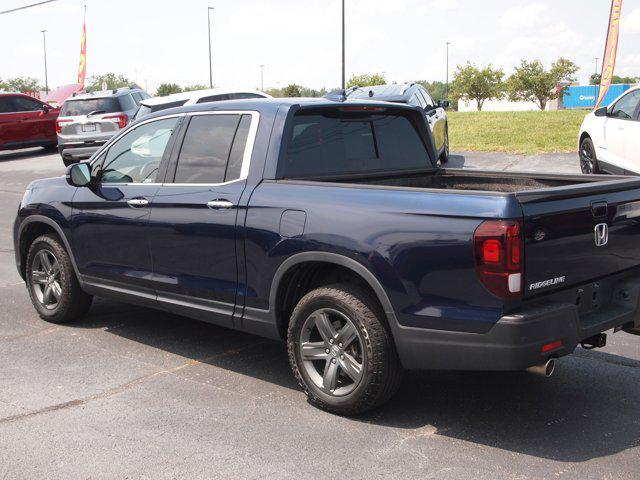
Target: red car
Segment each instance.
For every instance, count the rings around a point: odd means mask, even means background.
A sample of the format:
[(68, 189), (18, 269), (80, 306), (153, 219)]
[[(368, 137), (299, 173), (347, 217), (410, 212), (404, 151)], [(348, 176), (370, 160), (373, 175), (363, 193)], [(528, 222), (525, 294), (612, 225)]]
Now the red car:
[(0, 150), (9, 150), (41, 146), (47, 149), (55, 149), (57, 144), (56, 129), (56, 122), (60, 109), (47, 104), (30, 96), (18, 93), (0, 93)]

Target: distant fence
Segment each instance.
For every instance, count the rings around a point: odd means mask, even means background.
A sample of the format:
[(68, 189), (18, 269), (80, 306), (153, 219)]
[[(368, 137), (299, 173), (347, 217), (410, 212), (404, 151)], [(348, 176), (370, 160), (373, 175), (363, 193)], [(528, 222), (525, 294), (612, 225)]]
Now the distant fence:
[[(569, 86), (565, 91), (562, 98), (562, 104), (563, 108), (571, 109), (582, 108), (594, 108), (599, 90), (599, 86), (587, 85), (589, 86)], [(610, 88), (603, 100), (601, 106), (607, 106), (633, 85), (627, 84), (613, 84)]]

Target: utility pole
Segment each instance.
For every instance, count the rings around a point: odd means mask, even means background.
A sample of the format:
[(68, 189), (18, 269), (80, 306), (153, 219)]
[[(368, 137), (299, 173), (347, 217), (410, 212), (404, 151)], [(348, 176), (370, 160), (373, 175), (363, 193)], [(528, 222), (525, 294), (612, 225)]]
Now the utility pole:
[(261, 92), (264, 92), (264, 69), (265, 65), (263, 64), (259, 65), (259, 66), (261, 70)]
[(47, 60), (46, 39), (46, 34), (47, 30), (42, 30), (41, 32), (43, 35), (43, 41), (44, 59), (45, 81), (45, 90), (47, 94), (49, 93), (48, 78)]
[(209, 46), (208, 44), (209, 50), (209, 64), (210, 84), (210, 88), (213, 88), (212, 62), (212, 57), (211, 34), (211, 19), (210, 14), (211, 10), (215, 10), (213, 9), (215, 8), (208, 6), (208, 13), (207, 11), (208, 19), (208, 36)]
[(342, 71), (341, 86), (343, 90), (346, 89), (346, 85), (345, 62), (345, 0), (342, 0)]
[(448, 99), (449, 95), (449, 47), (451, 44), (451, 42), (446, 42), (446, 84), (445, 99), (449, 100)]

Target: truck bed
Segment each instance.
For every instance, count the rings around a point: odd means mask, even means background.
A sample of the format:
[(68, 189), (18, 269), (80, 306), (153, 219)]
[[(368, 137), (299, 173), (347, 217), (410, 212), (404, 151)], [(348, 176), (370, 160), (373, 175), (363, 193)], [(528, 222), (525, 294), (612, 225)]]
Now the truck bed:
[(482, 172), (457, 169), (443, 169), (433, 172), (423, 172), (410, 174), (377, 176), (337, 179), (333, 180), (342, 183), (397, 187), (454, 190), (466, 190), (505, 193), (512, 193), (573, 185), (582, 185), (599, 181), (609, 181), (623, 177), (568, 175), (544, 175), (528, 173)]

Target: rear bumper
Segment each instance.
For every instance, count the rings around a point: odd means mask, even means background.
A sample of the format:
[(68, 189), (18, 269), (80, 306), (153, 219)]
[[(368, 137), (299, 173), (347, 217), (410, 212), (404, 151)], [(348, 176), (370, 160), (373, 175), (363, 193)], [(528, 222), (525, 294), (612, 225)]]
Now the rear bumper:
[(61, 156), (65, 162), (70, 163), (76, 162), (90, 158), (104, 143), (91, 146), (59, 146), (59, 151)]
[[(618, 327), (640, 328), (639, 300), (640, 296), (640, 274), (632, 275), (615, 282), (610, 303), (592, 314), (580, 315), (576, 304), (555, 302), (539, 303), (514, 314), (502, 317), (489, 332), (482, 334), (403, 328), (394, 329), (394, 336), (401, 361), (404, 367), (410, 369), (475, 370), (522, 370), (542, 363), (549, 359), (571, 354), (580, 342), (599, 333)], [(562, 346), (547, 352), (542, 352), (542, 346), (561, 340)]]

